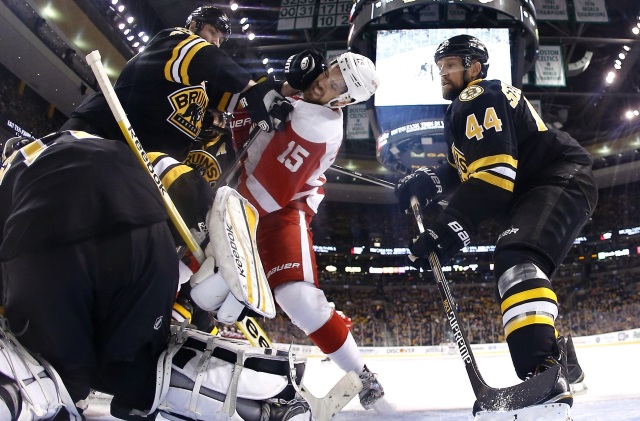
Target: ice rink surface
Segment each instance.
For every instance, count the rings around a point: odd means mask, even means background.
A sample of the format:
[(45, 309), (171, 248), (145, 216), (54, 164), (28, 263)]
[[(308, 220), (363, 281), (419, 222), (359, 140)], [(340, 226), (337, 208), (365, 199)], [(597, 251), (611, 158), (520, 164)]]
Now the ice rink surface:
[[(444, 421), (473, 420), (471, 409), (475, 399), (461, 359), (457, 354), (425, 357), (403, 355), (365, 356), (365, 361), (371, 370), (378, 373), (379, 378), (385, 389), (385, 401), (374, 411), (363, 411), (356, 397), (335, 417), (334, 421), (355, 421), (374, 420), (397, 421)], [(587, 394), (576, 397), (571, 411), (574, 421), (614, 421), (640, 420), (640, 342), (577, 347), (578, 358), (586, 374)], [(497, 354), (475, 354), (481, 374), (491, 387), (506, 387), (518, 382), (508, 354), (504, 352)], [(304, 383), (317, 396), (323, 396), (343, 374), (333, 362), (322, 362), (321, 358), (311, 357), (308, 361)], [(91, 420), (115, 420), (107, 415), (108, 408), (104, 400), (93, 401), (85, 415)]]

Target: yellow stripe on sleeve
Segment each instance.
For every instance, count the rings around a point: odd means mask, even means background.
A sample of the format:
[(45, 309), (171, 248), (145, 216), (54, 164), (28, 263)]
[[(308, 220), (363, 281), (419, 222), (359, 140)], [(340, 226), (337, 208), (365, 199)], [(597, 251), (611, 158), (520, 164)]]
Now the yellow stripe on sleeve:
[(196, 37), (195, 35), (191, 35), (184, 40), (177, 44), (173, 49), (171, 58), (167, 62), (164, 69), (165, 79), (169, 81), (177, 82), (179, 83), (180, 81), (175, 80), (172, 75), (172, 68), (174, 64), (180, 55), (181, 49), (188, 43)]
[(471, 174), (485, 167), (493, 166), (497, 164), (504, 164), (509, 166), (516, 170), (518, 165), (518, 161), (511, 156), (506, 154), (499, 154), (501, 155), (488, 156), (477, 160), (468, 165), (468, 173)]
[(202, 42), (197, 44), (190, 48), (188, 52), (184, 58), (180, 66), (180, 76), (182, 80), (182, 83), (186, 85), (190, 85), (188, 70), (191, 61), (196, 53), (201, 49), (209, 44), (205, 42)]
[(162, 179), (162, 183), (167, 191), (174, 181), (182, 175), (193, 170), (192, 168), (186, 165), (178, 165), (172, 168), (163, 175)]
[(513, 193), (514, 185), (513, 181), (502, 178), (485, 171), (472, 174), (469, 178), (474, 178), (479, 179), (497, 187), (504, 189)]

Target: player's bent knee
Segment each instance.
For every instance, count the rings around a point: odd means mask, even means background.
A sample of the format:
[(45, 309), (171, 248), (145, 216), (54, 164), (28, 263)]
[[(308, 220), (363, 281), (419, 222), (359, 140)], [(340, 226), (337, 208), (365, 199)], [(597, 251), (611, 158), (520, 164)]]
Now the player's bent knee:
[(334, 310), (327, 300), (324, 292), (311, 283), (298, 281), (300, 282), (290, 282), (277, 287), (274, 292), (274, 297), (276, 301), (291, 320), (293, 324), (300, 328), (308, 335), (323, 326), (331, 317)]

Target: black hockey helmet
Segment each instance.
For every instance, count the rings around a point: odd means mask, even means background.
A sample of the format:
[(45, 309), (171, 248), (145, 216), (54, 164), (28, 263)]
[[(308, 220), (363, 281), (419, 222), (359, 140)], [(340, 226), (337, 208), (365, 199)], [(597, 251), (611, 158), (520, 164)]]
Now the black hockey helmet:
[(198, 33), (207, 22), (212, 25), (224, 35), (224, 41), (228, 40), (228, 39), (231, 34), (231, 28), (230, 21), (226, 14), (216, 7), (212, 6), (200, 6), (191, 13), (186, 20), (185, 27), (188, 28), (192, 21), (196, 21), (195, 33)]
[(489, 65), (489, 58), (488, 51), (484, 44), (478, 39), (472, 36), (466, 35), (457, 35), (445, 41), (438, 46), (434, 55), (434, 60), (436, 63), (442, 58), (448, 56), (457, 56), (462, 58), (463, 64), (466, 70), (470, 67), (474, 58), (481, 63), (482, 68), (479, 75), (482, 79), (486, 77)]

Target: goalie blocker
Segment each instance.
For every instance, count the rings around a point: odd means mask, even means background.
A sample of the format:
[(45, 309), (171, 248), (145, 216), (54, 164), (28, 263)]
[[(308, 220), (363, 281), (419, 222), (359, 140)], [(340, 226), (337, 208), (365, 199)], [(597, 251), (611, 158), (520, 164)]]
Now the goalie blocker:
[[(154, 419), (158, 412), (166, 419), (210, 420), (221, 414), (231, 417), (236, 413), (246, 421), (293, 421), (310, 419), (310, 408), (298, 393), (307, 361), (274, 349), (256, 348), (237, 341), (214, 336), (180, 326), (173, 326), (168, 347), (161, 355), (157, 363), (155, 399), (151, 408), (127, 408), (120, 405), (116, 396), (111, 403), (111, 415), (126, 420)], [(55, 370), (44, 360), (33, 355), (23, 348), (8, 329), (4, 318), (0, 318), (0, 420), (50, 420), (64, 408), (70, 420), (82, 419)]]

